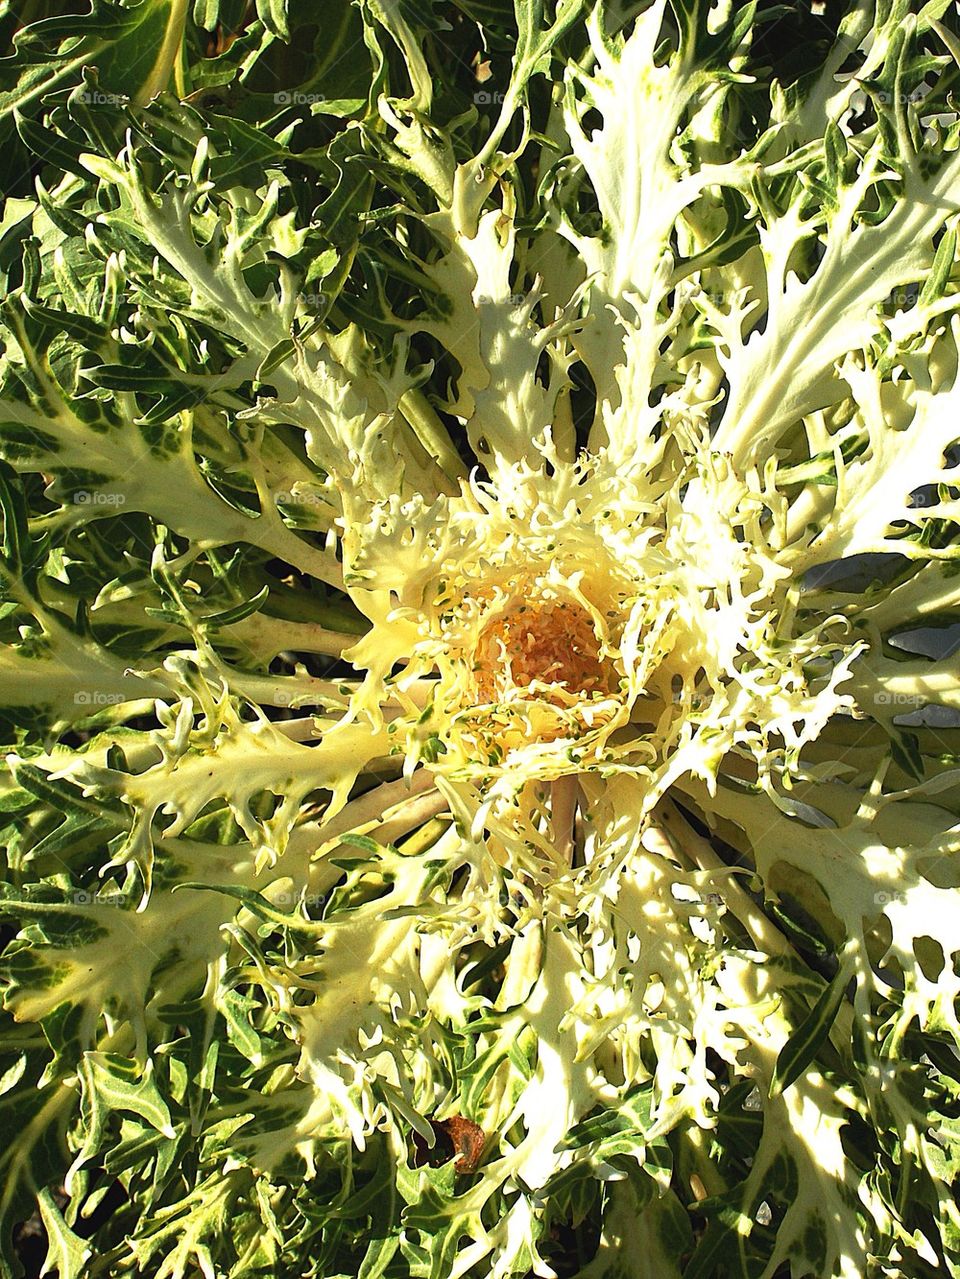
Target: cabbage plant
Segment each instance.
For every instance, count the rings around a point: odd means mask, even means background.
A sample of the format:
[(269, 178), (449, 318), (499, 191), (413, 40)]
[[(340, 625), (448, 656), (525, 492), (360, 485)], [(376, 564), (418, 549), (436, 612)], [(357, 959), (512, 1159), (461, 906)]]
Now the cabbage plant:
[(89, 12), (4, 11), (2, 301), (2, 631), (4, 914), (0, 1277), (16, 1276), (32, 1242), (51, 1276), (164, 1279), (785, 1279), (960, 1275), (958, 980), (960, 521), (960, 124), (956, 109), (960, 24), (949, 0), (866, 0), (783, 6), (763, 0), (256, 0), (95, 0)]

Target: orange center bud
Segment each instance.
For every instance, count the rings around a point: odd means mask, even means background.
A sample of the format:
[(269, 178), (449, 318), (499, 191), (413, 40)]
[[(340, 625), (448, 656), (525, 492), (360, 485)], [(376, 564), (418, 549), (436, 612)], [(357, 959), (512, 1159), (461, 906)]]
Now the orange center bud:
[(498, 616), (481, 633), (476, 652), (476, 686), (479, 703), (505, 702), (529, 689), (529, 694), (560, 706), (569, 706), (585, 694), (605, 695), (611, 690), (608, 664), (599, 657), (597, 637), (589, 613), (578, 603), (532, 599)]

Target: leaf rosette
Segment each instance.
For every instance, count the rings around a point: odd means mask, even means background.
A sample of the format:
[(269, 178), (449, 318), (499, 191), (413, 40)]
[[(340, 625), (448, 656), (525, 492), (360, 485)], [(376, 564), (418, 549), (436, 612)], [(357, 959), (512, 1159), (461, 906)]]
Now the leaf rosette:
[[(714, 789), (727, 757), (735, 775), (773, 788), (774, 777), (787, 786), (801, 749), (831, 717), (854, 706), (841, 687), (862, 647), (841, 615), (797, 626), (796, 585), (776, 553), (774, 515), (784, 501), (776, 488), (750, 489), (705, 439), (689, 452), (652, 447), (628, 469), (614, 470), (604, 453), (570, 464), (559, 460), (548, 436), (541, 441), (541, 466), (501, 467), (495, 484), (472, 478), (428, 507), (414, 494), (371, 505), (364, 520), (351, 515), (345, 545), (353, 602), (372, 621), (369, 633), (344, 656), (372, 675), (355, 697), (353, 712), (378, 724), (390, 704), (389, 730), (410, 771), (422, 764), (474, 806), (470, 825), (506, 818), (513, 837), (537, 812), (536, 784), (592, 771), (605, 778), (621, 772), (636, 778), (636, 814), (642, 824), (678, 775), (692, 774)], [(561, 848), (572, 849), (572, 834), (553, 830)], [(576, 803), (568, 804), (563, 820), (575, 821)]]

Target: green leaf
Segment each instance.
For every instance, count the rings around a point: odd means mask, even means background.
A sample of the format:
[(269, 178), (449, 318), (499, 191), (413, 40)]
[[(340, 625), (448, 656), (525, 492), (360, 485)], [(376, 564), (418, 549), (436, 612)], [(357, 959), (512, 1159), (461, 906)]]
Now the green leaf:
[(15, 1225), (27, 1219), (34, 1210), (39, 1193), (63, 1170), (66, 1153), (66, 1130), (75, 1101), (75, 1091), (68, 1086), (60, 1083), (38, 1088), (36, 1072), (30, 1071), (22, 1087), (9, 1091), (0, 1098), (0, 1187), (0, 1278), (15, 1279), (23, 1271), (12, 1249), (12, 1230)]
[(0, 94), (0, 116), (26, 109), (50, 91), (79, 83), (86, 67), (97, 67), (100, 90), (108, 95), (122, 95), (142, 104), (167, 87), (180, 51), (187, 8), (185, 0), (143, 0), (128, 8), (102, 0), (92, 0), (89, 13), (54, 16), (32, 23), (17, 34), (14, 72), (23, 68), (16, 86)]
[(38, 1194), (38, 1204), (48, 1242), (47, 1254), (43, 1269), (43, 1273), (55, 1273), (59, 1279), (82, 1279), (87, 1273), (86, 1263), (92, 1254), (90, 1244), (67, 1226), (49, 1190), (45, 1189)]
[(82, 1090), (82, 1104), (86, 1133), (83, 1146), (75, 1161), (74, 1167), (80, 1167), (98, 1151), (106, 1138), (108, 1117), (115, 1112), (137, 1115), (166, 1138), (175, 1138), (169, 1108), (157, 1085), (151, 1060), (142, 1069), (133, 1061), (114, 1053), (85, 1052), (78, 1071)]
[(233, 607), (204, 617), (203, 622), (206, 627), (224, 627), (233, 625), (257, 613), (267, 601), (270, 593), (269, 587), (264, 586), (257, 594), (250, 599)]
[(16, 126), (24, 145), (44, 163), (53, 165), (65, 172), (82, 178), (87, 176), (86, 170), (80, 160), (81, 148), (65, 136), (15, 112)]
[(800, 1077), (811, 1063), (830, 1032), (844, 999), (846, 990), (850, 982), (850, 965), (842, 962), (838, 972), (825, 988), (802, 1023), (792, 1034), (779, 1052), (768, 1093), (771, 1098), (777, 1097)]
[(284, 40), (289, 39), (289, 33), (287, 9), (287, 0), (256, 0), (257, 15), (269, 33), (279, 39)]
[(108, 333), (105, 327), (91, 318), (37, 304), (24, 297), (21, 303), (29, 316), (55, 332), (64, 332), (86, 346), (95, 348), (107, 340)]
[(957, 259), (957, 232), (955, 228), (950, 228), (944, 234), (938, 246), (931, 270), (925, 279), (918, 298), (918, 306), (930, 306), (944, 296), (947, 284), (955, 268)]
[(892, 760), (916, 781), (922, 781), (924, 776), (924, 763), (917, 734), (892, 725), (888, 728), (890, 732), (890, 747)]
[(251, 1025), (250, 1014), (257, 1006), (256, 1000), (241, 995), (235, 991), (224, 991), (218, 1002), (218, 1006), (226, 1021), (227, 1032), (231, 1041), (247, 1059), (258, 1064), (262, 1057), (262, 1045), (260, 1037)]

